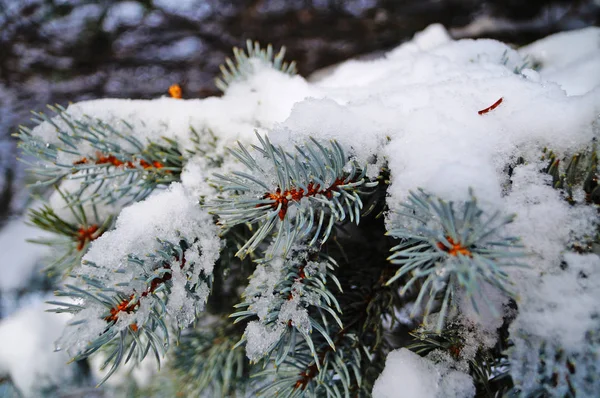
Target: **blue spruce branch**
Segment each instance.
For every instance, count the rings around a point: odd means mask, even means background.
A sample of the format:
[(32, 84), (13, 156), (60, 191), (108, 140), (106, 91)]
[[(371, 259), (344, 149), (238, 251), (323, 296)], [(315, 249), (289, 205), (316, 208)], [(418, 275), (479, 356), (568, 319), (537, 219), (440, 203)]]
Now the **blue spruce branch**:
[(587, 330), (582, 346), (578, 350), (574, 350), (563, 347), (555, 341), (545, 340), (535, 336), (527, 335), (519, 336), (526, 343), (518, 347), (511, 347), (508, 351), (510, 363), (510, 371), (514, 384), (514, 395), (530, 397), (591, 397), (596, 395), (600, 389), (600, 326), (594, 330)]
[(336, 265), (333, 259), (321, 255), (314, 249), (301, 248), (293, 250), (285, 259), (279, 258), (260, 261), (258, 266), (244, 295), (244, 301), (235, 307), (242, 310), (231, 315), (236, 323), (246, 319), (259, 318), (250, 323), (239, 345), (246, 341), (253, 346), (257, 344), (252, 334), (263, 329), (278, 336), (269, 346), (259, 349), (248, 347), (248, 355), (253, 363), (263, 359), (267, 362), (271, 360), (271, 354), (275, 352), (274, 361), (276, 367), (285, 361), (288, 355), (295, 355), (297, 340), (304, 339), (316, 362), (317, 354), (313, 341), (315, 330), (335, 350), (334, 343), (329, 336), (329, 324), (334, 323), (340, 328), (344, 327), (339, 317), (341, 309), (334, 294), (329, 287), (332, 283), (341, 291), (340, 285), (332, 271)]
[(257, 61), (283, 73), (290, 75), (294, 75), (297, 73), (295, 61), (288, 63), (284, 61), (285, 51), (285, 47), (282, 47), (279, 52), (275, 54), (270, 43), (266, 49), (261, 48), (258, 42), (246, 41), (247, 52), (234, 46), (233, 50), (234, 56), (234, 61), (226, 57), (225, 64), (220, 66), (221, 76), (215, 79), (215, 84), (221, 91), (225, 92), (231, 83), (237, 81), (245, 80), (254, 73), (254, 68), (253, 61)]
[(27, 127), (21, 127), (17, 136), (21, 140), (20, 145), (26, 155), (31, 155), (39, 159), (37, 163), (32, 164), (31, 172), (41, 178), (39, 184), (47, 186), (56, 184), (67, 179), (81, 181), (80, 190), (71, 194), (70, 202), (94, 200), (112, 203), (128, 197), (128, 203), (144, 199), (158, 186), (177, 181), (185, 160), (177, 142), (164, 137), (161, 142), (151, 142), (144, 144), (134, 136), (132, 127), (122, 120), (123, 127), (118, 129), (100, 120), (86, 116), (76, 119), (60, 106), (48, 108), (57, 115), (53, 119), (42, 113), (36, 113), (38, 124), (47, 123), (56, 129), (58, 141), (50, 144), (37, 136)]
[[(54, 237), (50, 238), (31, 239), (30, 242), (45, 245), (57, 249), (60, 254), (55, 260), (45, 267), (45, 271), (51, 276), (58, 274), (64, 276), (72, 271), (74, 267), (79, 265), (91, 242), (99, 237), (112, 227), (114, 219), (112, 215), (106, 216), (104, 220), (99, 216), (96, 205), (92, 202), (91, 209), (87, 210), (80, 204), (67, 204), (68, 210), (74, 218), (74, 222), (66, 220), (58, 215), (52, 207), (45, 203), (41, 208), (33, 208), (29, 210), (29, 220), (31, 224), (42, 230), (53, 233)], [(66, 194), (60, 188), (54, 188), (66, 202)]]
[(244, 391), (249, 383), (250, 364), (242, 346), (235, 346), (241, 335), (241, 329), (234, 326), (226, 319), (220, 319), (217, 321), (188, 331), (182, 334), (179, 344), (174, 350), (171, 365), (178, 380), (179, 390), (187, 396), (198, 396), (207, 394), (213, 397), (228, 397)]
[(254, 393), (259, 396), (272, 397), (272, 396), (317, 398), (322, 397), (332, 398), (360, 396), (362, 381), (362, 364), (365, 348), (361, 345), (357, 336), (342, 328), (335, 336), (335, 344), (338, 349), (332, 349), (331, 345), (324, 341), (317, 346), (317, 360), (311, 353), (311, 348), (304, 342), (300, 343), (293, 356), (289, 356), (280, 366), (272, 368), (253, 374), (253, 377), (274, 378), (276, 381), (268, 381)]
[[(170, 345), (170, 329), (179, 330), (189, 325), (198, 315), (203, 308), (212, 282), (212, 275), (194, 272), (195, 263), (186, 260), (185, 253), (194, 243), (183, 239), (177, 244), (161, 240), (161, 249), (145, 258), (129, 256), (127, 267), (116, 271), (99, 269), (95, 262), (83, 262), (86, 269), (80, 270), (79, 285), (66, 284), (63, 290), (56, 291), (55, 295), (73, 299), (69, 302), (54, 301), (49, 303), (59, 306), (49, 311), (72, 313), (76, 315), (69, 327), (78, 327), (73, 333), (91, 336), (87, 345), (77, 353), (73, 360), (83, 359), (103, 348), (108, 350), (107, 359), (103, 367), (110, 365), (110, 369), (101, 383), (108, 379), (121, 364), (133, 358), (136, 363), (144, 359), (150, 350), (154, 353), (158, 362)], [(187, 303), (177, 303), (178, 306), (188, 305), (194, 308), (191, 318), (188, 310), (179, 311), (170, 307), (174, 285), (172, 280), (175, 273), (182, 273), (186, 279), (184, 299)]]
[(425, 316), (431, 312), (438, 299), (441, 299), (441, 307), (436, 329), (438, 333), (442, 331), (443, 324), (457, 291), (461, 288), (471, 299), (475, 309), (479, 308), (473, 298), (474, 293), (480, 291), (483, 283), (487, 283), (497, 288), (509, 296), (515, 296), (509, 288), (510, 282), (504, 267), (523, 265), (515, 261), (524, 255), (521, 249), (518, 238), (501, 236), (500, 232), (505, 225), (513, 221), (514, 216), (502, 217), (497, 213), (484, 219), (484, 213), (478, 206), (474, 197), (465, 203), (461, 210), (456, 211), (452, 202), (446, 202), (421, 190), (417, 192), (411, 192), (401, 214), (409, 220), (408, 225), (391, 230), (390, 235), (401, 240), (400, 244), (392, 248), (393, 254), (388, 258), (392, 263), (400, 265), (399, 271), (386, 283), (391, 283), (402, 277), (408, 277), (401, 290), (401, 294), (405, 293), (418, 282), (422, 282), (411, 316), (416, 315), (426, 297)]
[(252, 146), (259, 156), (253, 156), (241, 143), (237, 149), (231, 149), (230, 153), (248, 168), (248, 172), (233, 171), (229, 176), (215, 174), (216, 182), (229, 196), (218, 199), (208, 206), (219, 217), (221, 225), (226, 229), (242, 223), (258, 224), (255, 233), (236, 254), (242, 258), (253, 251), (276, 230), (275, 248), (284, 247), (283, 253), (287, 252), (293, 243), (305, 237), (310, 239), (309, 245), (313, 245), (318, 241), (325, 242), (330, 235), (335, 223), (348, 219), (358, 224), (363, 206), (361, 195), (370, 193), (377, 182), (370, 182), (365, 176), (365, 168), (360, 169), (354, 161), (348, 161), (343, 149), (336, 141), (331, 141), (329, 148), (313, 139), (302, 147), (297, 147), (293, 154), (271, 144), (269, 140), (257, 134), (261, 146)]

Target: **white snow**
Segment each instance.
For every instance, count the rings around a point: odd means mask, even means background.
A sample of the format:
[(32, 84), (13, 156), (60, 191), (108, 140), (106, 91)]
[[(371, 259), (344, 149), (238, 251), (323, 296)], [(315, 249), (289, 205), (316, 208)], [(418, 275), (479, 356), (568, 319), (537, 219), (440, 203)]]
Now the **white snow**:
[(285, 330), (285, 326), (281, 324), (269, 325), (265, 325), (257, 321), (252, 321), (247, 324), (245, 335), (247, 339), (246, 353), (251, 362), (256, 362), (265, 356), (280, 338)]
[(540, 71), (541, 76), (550, 81), (556, 82), (570, 95), (579, 95), (584, 94), (600, 84), (600, 36), (600, 27), (591, 27), (574, 31), (558, 33), (519, 49), (521, 55), (541, 64)]
[[(255, 139), (254, 129), (264, 132), (276, 122), (284, 120), (289, 115), (292, 105), (308, 96), (309, 92), (307, 83), (299, 76), (291, 77), (267, 68), (256, 67), (258, 73), (242, 83), (233, 83), (224, 97), (214, 97), (202, 100), (182, 100), (164, 97), (156, 100), (136, 100), (106, 99), (80, 102), (69, 106), (68, 111), (76, 120), (88, 115), (106, 122), (122, 133), (133, 135), (142, 143), (149, 141), (158, 142), (164, 136), (174, 139), (179, 142), (183, 150), (193, 149), (193, 144), (190, 140), (192, 128), (199, 132), (210, 130), (218, 139), (215, 154), (222, 153), (225, 146), (232, 146), (237, 139), (247, 143)], [(32, 133), (51, 143), (58, 143), (55, 127), (48, 124), (40, 124)], [(60, 152), (58, 162), (69, 164), (81, 159), (81, 156)], [(84, 156), (93, 157), (97, 150), (82, 144), (81, 152)], [(125, 148), (133, 148), (125, 140), (118, 141)], [(57, 124), (63, 128), (67, 128), (64, 123), (56, 119)], [(282, 85), (289, 88), (281, 93)], [(123, 121), (132, 126), (132, 130), (127, 127)]]
[[(525, 395), (537, 390), (541, 379), (558, 370), (557, 376), (559, 381), (558, 385), (552, 385), (546, 381), (546, 387), (555, 390), (551, 391), (553, 396), (562, 396), (567, 393), (568, 387), (563, 378), (570, 377), (570, 383), (584, 396), (594, 396), (600, 386), (597, 376), (598, 350), (596, 337), (598, 332), (598, 313), (600, 313), (600, 257), (594, 254), (564, 253), (564, 270), (559, 270), (543, 275), (536, 281), (530, 281), (525, 298), (519, 308), (518, 316), (510, 327), (510, 335), (514, 346), (508, 351), (511, 374), (515, 383)], [(565, 358), (570, 358), (577, 367), (577, 373), (568, 375), (565, 365)], [(544, 361), (541, 367), (540, 357)]]
[(0, 262), (0, 272), (3, 276), (0, 279), (0, 293), (24, 288), (33, 276), (34, 272), (38, 271), (42, 258), (50, 252), (48, 247), (27, 242), (26, 239), (35, 239), (44, 237), (48, 237), (48, 234), (32, 226), (27, 225), (24, 219), (21, 218), (10, 221), (0, 232), (0, 249), (2, 253), (2, 258)]
[(600, 28), (596, 27), (589, 27), (583, 29), (557, 33), (520, 48), (518, 52), (524, 56), (529, 56), (541, 63), (543, 70), (550, 71), (564, 68), (574, 61), (600, 51)]
[[(324, 141), (336, 139), (360, 165), (367, 165), (368, 176), (376, 176), (382, 166), (389, 168), (391, 184), (386, 198), (388, 206), (387, 228), (399, 221), (394, 217), (411, 190), (422, 188), (448, 201), (462, 202), (470, 198), (470, 187), (484, 212), (516, 213), (517, 219), (500, 234), (520, 236), (529, 256), (523, 260), (530, 268), (510, 271), (519, 299), (519, 315), (512, 330), (556, 340), (573, 350), (579, 346), (597, 300), (597, 257), (565, 254), (569, 243), (593, 230), (597, 216), (591, 207), (569, 205), (542, 172), (541, 151), (547, 147), (561, 159), (584, 149), (600, 137), (600, 28), (592, 28), (555, 35), (517, 51), (495, 40), (451, 40), (443, 28), (436, 24), (378, 60), (347, 61), (316, 82), (278, 72), (258, 62), (250, 76), (231, 83), (222, 97), (199, 100), (158, 99), (149, 101), (97, 100), (70, 105), (68, 111), (78, 118), (85, 113), (121, 128), (125, 119), (141, 142), (166, 136), (179, 142), (184, 149), (191, 149), (190, 129), (213, 132), (219, 140), (211, 154), (224, 157), (219, 173), (241, 166), (223, 150), (238, 140), (247, 145), (256, 142), (254, 132), (267, 133), (274, 144), (292, 151), (311, 137)], [(191, 158), (182, 173), (182, 183), (122, 210), (115, 229), (94, 242), (85, 258), (99, 265), (107, 279), (112, 271), (124, 267), (127, 254), (143, 256), (157, 247), (156, 237), (173, 240), (181, 236), (201, 236), (202, 250), (188, 257), (199, 262), (191, 278), (197, 282), (199, 269), (211, 272), (219, 246), (213, 221), (198, 205), (198, 200), (209, 203), (217, 193), (206, 183), (216, 166), (198, 156)], [(403, 349), (390, 353), (386, 369), (373, 389), (376, 397), (394, 396), (400, 389), (411, 397), (472, 397), (475, 389), (468, 375), (443, 362), (435, 363)], [(248, 356), (256, 360), (283, 334), (283, 321), (292, 320), (300, 325), (307, 323), (303, 309), (292, 301), (283, 309), (280, 322), (274, 325), (261, 322), (270, 305), (281, 265), (277, 260), (258, 266), (245, 293), (257, 298), (252, 304), (260, 319), (246, 326)], [(464, 323), (480, 329), (467, 337), (470, 356), (478, 345), (494, 345), (493, 332), (500, 322), (499, 314), (474, 314), (467, 305), (462, 305)], [(183, 286), (189, 273), (174, 271), (173, 310), (183, 325), (192, 319)], [(33, 131), (45, 141), (57, 143), (54, 127), (43, 123)], [(569, 282), (559, 269), (563, 257), (572, 270), (584, 270), (590, 275), (584, 283), (568, 270)], [(489, 299), (501, 310), (506, 298), (490, 291)], [(507, 171), (520, 156), (524, 161), (509, 178)], [(208, 293), (207, 286), (199, 285), (196, 297), (203, 301)], [(171, 11), (182, 12), (195, 3), (187, 1)], [(62, 153), (59, 160), (72, 163), (74, 156)], [(122, 327), (127, 327), (133, 318), (123, 316)], [(83, 345), (88, 334), (72, 338)], [(551, 308), (557, 308), (562, 316), (549, 316)], [(536, 61), (542, 64), (538, 71), (530, 69)], [(579, 322), (581, 329), (571, 330), (573, 322)], [(99, 321), (95, 333), (106, 325)], [(574, 309), (582, 301), (590, 304)]]
[[(562, 253), (573, 235), (581, 235), (583, 232), (593, 230), (594, 209), (590, 207), (578, 207), (570, 206), (561, 196), (559, 192), (551, 187), (551, 178), (538, 172), (540, 165), (536, 163), (515, 168), (512, 178), (512, 190), (506, 198), (506, 206), (509, 211), (518, 214), (517, 219), (508, 227), (508, 231), (521, 237), (529, 255), (526, 262), (532, 270), (517, 270), (516, 273), (527, 273), (531, 271), (536, 274), (543, 271), (555, 269), (559, 266)], [(530, 281), (524, 280), (522, 288), (525, 295), (527, 291), (526, 285)], [(518, 283), (522, 278), (514, 278)], [(573, 234), (573, 231), (580, 231), (579, 234)]]
[(41, 301), (21, 309), (7, 318), (0, 320), (0, 376), (8, 376), (19, 390), (25, 397), (39, 397), (42, 389), (69, 383), (69, 379), (73, 377), (73, 366), (68, 366), (69, 357), (63, 352), (56, 353), (54, 347), (55, 341), (60, 335), (70, 316), (65, 314), (57, 314), (44, 312), (51, 307)]
[(449, 369), (442, 365), (437, 365), (431, 361), (403, 348), (388, 353), (384, 370), (375, 382), (372, 393), (374, 398), (395, 398), (399, 397), (422, 398), (469, 398), (475, 396), (475, 388), (471, 378), (467, 373)]
[[(172, 184), (167, 190), (156, 193), (145, 200), (123, 209), (116, 222), (115, 228), (94, 241), (83, 259), (82, 266), (76, 270), (76, 274), (96, 276), (109, 287), (128, 282), (127, 295), (137, 292), (138, 296), (145, 291), (149, 282), (134, 277), (143, 270), (146, 275), (157, 275), (155, 269), (164, 267), (164, 259), (153, 260), (150, 255), (163, 248), (157, 238), (177, 245), (181, 239), (186, 239), (192, 245), (185, 253), (192, 254), (183, 265), (179, 259), (174, 258), (170, 265), (173, 287), (169, 295), (167, 310), (175, 326), (182, 328), (190, 324), (195, 318), (196, 312), (204, 307), (209, 291), (206, 281), (200, 277), (202, 272), (206, 277), (211, 275), (221, 247), (217, 228), (212, 219), (198, 204), (197, 200), (188, 194), (180, 184)], [(60, 342), (61, 348), (66, 348), (73, 354), (82, 349), (106, 329), (106, 322), (102, 315), (107, 309), (91, 300), (87, 308), (76, 315), (74, 321), (84, 319), (89, 322), (66, 328)], [(119, 313), (116, 326), (120, 329), (128, 328), (133, 323), (143, 325), (147, 319), (153, 296), (139, 297), (139, 306), (134, 313)], [(133, 264), (127, 259), (131, 256), (144, 260), (144, 265)]]
[(88, 253), (84, 256), (84, 261), (90, 261), (102, 268), (114, 270), (122, 266), (125, 258), (129, 255), (142, 257), (160, 247), (155, 238), (160, 237), (163, 241), (178, 242), (180, 238), (203, 237), (211, 241), (211, 245), (205, 246), (215, 248), (212, 244), (216, 237), (217, 229), (212, 220), (198, 205), (195, 198), (187, 195), (183, 187), (179, 184), (173, 184), (167, 191), (160, 191), (143, 201), (123, 209), (116, 222), (115, 229), (104, 234), (98, 239), (94, 241)]
[[(364, 164), (375, 154), (379, 155), (378, 167), (382, 161), (382, 151), (386, 156), (392, 175), (389, 205), (394, 210), (409, 191), (421, 186), (447, 199), (461, 200), (468, 196), (468, 187), (473, 187), (480, 201), (490, 203), (497, 208), (502, 208), (504, 169), (514, 156), (526, 155), (531, 159), (538, 159), (541, 147), (548, 146), (560, 153), (576, 150), (589, 143), (594, 135), (594, 122), (598, 117), (600, 90), (590, 86), (586, 96), (568, 97), (559, 86), (550, 82), (513, 73), (513, 69), (525, 63), (518, 53), (501, 43), (490, 40), (464, 40), (436, 46), (430, 51), (414, 50), (392, 51), (388, 57), (373, 61), (351, 61), (338, 67), (332, 74), (316, 83), (321, 100), (309, 99), (295, 105), (289, 118), (271, 131), (270, 137), (275, 144), (299, 143), (312, 136), (338, 140)], [(502, 97), (503, 101), (496, 109), (479, 116), (478, 111), (488, 107)]]
[(598, 324), (597, 316), (600, 311), (600, 258), (594, 254), (585, 254), (565, 253), (564, 258), (566, 265), (566, 270), (556, 270), (540, 277), (539, 281), (534, 285), (529, 285), (528, 293), (524, 298), (524, 305), (519, 308), (519, 315), (511, 327), (513, 338), (518, 339), (524, 334), (536, 336), (557, 344), (570, 352), (577, 352), (580, 348), (586, 332), (597, 330)]

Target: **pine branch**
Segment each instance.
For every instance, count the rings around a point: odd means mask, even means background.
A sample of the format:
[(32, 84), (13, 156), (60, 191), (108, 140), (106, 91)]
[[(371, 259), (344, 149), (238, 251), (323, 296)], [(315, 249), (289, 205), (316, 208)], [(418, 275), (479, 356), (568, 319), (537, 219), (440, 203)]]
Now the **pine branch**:
[[(413, 220), (413, 224), (390, 231), (391, 236), (401, 239), (401, 243), (391, 249), (394, 253), (388, 258), (392, 263), (402, 266), (388, 284), (405, 276), (408, 278), (401, 291), (402, 295), (418, 281), (423, 281), (420, 291), (411, 313), (413, 317), (420, 308), (426, 296), (428, 297), (424, 313), (426, 317), (432, 310), (437, 300), (441, 300), (440, 314), (436, 329), (438, 333), (442, 330), (444, 321), (458, 289), (463, 289), (472, 299), (474, 293), (480, 290), (483, 283), (488, 283), (511, 297), (515, 295), (509, 288), (510, 282), (504, 268), (511, 266), (520, 266), (516, 259), (523, 256), (524, 252), (511, 250), (520, 247), (518, 238), (500, 236), (501, 229), (513, 220), (514, 216), (502, 217), (497, 213), (484, 220), (483, 211), (478, 207), (474, 197), (465, 203), (458, 215), (453, 205), (422, 191), (411, 193), (402, 215)], [(478, 304), (472, 300), (475, 310)]]
[[(389, 247), (385, 239), (373, 240), (385, 231), (383, 219), (366, 218), (360, 229), (350, 223), (351, 230), (334, 236), (323, 248), (323, 252), (336, 257), (348, 258), (333, 270), (338, 278), (343, 291), (334, 293), (342, 310), (340, 317), (343, 327), (336, 323), (326, 323), (326, 329), (333, 346), (322, 336), (313, 332), (313, 343), (317, 358), (305, 341), (301, 341), (282, 363), (252, 377), (272, 377), (275, 381), (257, 391), (265, 396), (299, 396), (310, 397), (369, 396), (374, 382), (381, 372), (387, 353), (391, 348), (384, 334), (384, 319), (394, 319), (396, 309), (401, 307), (403, 303), (398, 294), (398, 284), (385, 285), (386, 281), (394, 274), (393, 266), (387, 262), (382, 248)], [(347, 256), (341, 254), (341, 250), (347, 251)]]
[(245, 286), (256, 267), (254, 255), (241, 259), (234, 255), (252, 235), (252, 231), (244, 224), (231, 228), (221, 238), (224, 243), (218, 259), (215, 264), (212, 293), (207, 302), (207, 312), (220, 316), (229, 315), (236, 304), (240, 303), (241, 299), (241, 294), (240, 287)]
[[(569, 157), (559, 158), (555, 152), (544, 148), (542, 159), (548, 162), (547, 166), (542, 171), (552, 176), (552, 183), (553, 187), (563, 191), (566, 200), (571, 204), (576, 204), (575, 191), (581, 189), (585, 193), (584, 202), (588, 204), (593, 204), (600, 205), (600, 186), (598, 183), (599, 176), (597, 143), (593, 142), (590, 147)], [(561, 166), (566, 162), (566, 168)]]
[(220, 320), (208, 325), (194, 329), (182, 335), (180, 342), (174, 350), (174, 354), (172, 358), (172, 366), (179, 380), (180, 391), (187, 396), (209, 395), (213, 397), (226, 397), (235, 396), (236, 392), (244, 392), (249, 381), (250, 365), (243, 348), (236, 344), (242, 333), (240, 328), (233, 326), (226, 320)]
[[(528, 54), (523, 59), (522, 63), (516, 65), (513, 69), (513, 73), (518, 75), (522, 74), (524, 69), (530, 69), (539, 70), (540, 64), (537, 62)], [(505, 50), (502, 55), (500, 62), (501, 65), (508, 66), (510, 60), (508, 50)]]
[(190, 140), (193, 144), (193, 150), (187, 150), (187, 155), (190, 157), (196, 155), (200, 155), (202, 158), (207, 159), (207, 166), (214, 168), (220, 168), (222, 165), (224, 160), (222, 156), (215, 153), (217, 146), (218, 138), (210, 128), (203, 129), (200, 133), (194, 127), (190, 126)]
[[(336, 265), (332, 259), (320, 256), (315, 249), (299, 248), (292, 251), (285, 259), (281, 258), (260, 261), (258, 266), (243, 296), (244, 301), (234, 307), (242, 310), (231, 315), (236, 323), (257, 317), (260, 319), (249, 322), (240, 344), (247, 341), (246, 350), (251, 362), (257, 362), (263, 358), (266, 362), (271, 361), (271, 353), (275, 352), (274, 360), (275, 366), (283, 363), (288, 355), (295, 355), (297, 340), (301, 337), (306, 342), (316, 362), (317, 354), (313, 341), (315, 330), (335, 350), (334, 344), (328, 334), (329, 324), (333, 322), (341, 328), (342, 324), (339, 315), (341, 310), (336, 298), (327, 285), (333, 283), (340, 289), (338, 280), (331, 272)], [(265, 340), (265, 333), (270, 337)]]
[(245, 80), (254, 73), (255, 69), (254, 62), (259, 62), (264, 65), (267, 65), (273, 69), (292, 76), (297, 73), (295, 60), (289, 63), (283, 61), (285, 54), (285, 47), (282, 47), (278, 53), (274, 54), (271, 44), (268, 45), (266, 49), (261, 49), (259, 43), (247, 40), (246, 44), (247, 48), (247, 53), (237, 47), (233, 47), (234, 61), (228, 58), (225, 61), (225, 65), (220, 65), (221, 77), (215, 79), (216, 86), (225, 93), (232, 82)]
[(151, 193), (156, 187), (178, 181), (184, 161), (183, 156), (176, 141), (163, 137), (161, 142), (142, 143), (134, 136), (132, 127), (124, 121), (118, 129), (100, 120), (86, 116), (76, 119), (61, 106), (49, 107), (57, 116), (53, 118), (37, 112), (35, 121), (39, 124), (46, 123), (56, 129), (58, 141), (49, 144), (27, 127), (21, 127), (17, 136), (21, 141), (19, 145), (25, 153), (38, 158), (40, 162), (31, 165), (31, 171), (41, 179), (38, 185), (54, 185), (66, 179), (80, 181), (81, 186), (78, 191), (71, 194), (70, 202), (93, 200), (113, 203), (127, 197), (128, 203), (141, 200)]
[(295, 241), (308, 237), (310, 246), (327, 240), (335, 223), (346, 219), (358, 223), (363, 205), (361, 195), (367, 194), (378, 182), (368, 182), (365, 176), (365, 169), (359, 169), (354, 162), (348, 162), (342, 148), (336, 141), (332, 141), (328, 149), (313, 139), (302, 148), (296, 146), (296, 152), (292, 154), (272, 145), (267, 137), (263, 138), (257, 134), (262, 147), (252, 146), (259, 156), (253, 156), (240, 144), (238, 149), (232, 149), (230, 153), (248, 168), (249, 173), (236, 171), (227, 176), (215, 174), (217, 184), (222, 185), (222, 190), (231, 192), (230, 196), (215, 200), (208, 208), (219, 216), (221, 224), (225, 229), (243, 223), (257, 224), (256, 232), (236, 254), (242, 258), (253, 251), (276, 230), (275, 252), (282, 244), (286, 253)]
[(23, 397), (22, 393), (18, 390), (11, 379), (10, 374), (5, 376), (0, 376), (0, 393), (4, 396), (8, 397), (21, 398)]
[[(76, 222), (68, 221), (56, 214), (55, 210), (48, 205), (44, 205), (39, 209), (29, 209), (29, 219), (31, 224), (45, 231), (53, 233), (57, 237), (50, 239), (37, 239), (29, 240), (30, 242), (49, 246), (58, 250), (61, 256), (57, 258), (44, 269), (50, 276), (57, 273), (63, 276), (71, 272), (73, 268), (79, 265), (91, 242), (100, 237), (103, 233), (111, 228), (113, 224), (114, 216), (108, 216), (104, 221), (99, 217), (96, 205), (92, 202), (91, 209), (92, 215), (87, 214), (86, 209), (80, 204), (67, 204), (67, 208)], [(56, 187), (56, 190), (66, 202), (66, 194)]]
[(161, 249), (145, 258), (129, 256), (127, 268), (121, 268), (116, 271), (99, 269), (93, 262), (84, 262), (79, 280), (81, 286), (67, 284), (64, 289), (56, 292), (57, 296), (69, 298), (71, 302), (50, 302), (58, 306), (53, 312), (66, 312), (76, 314), (70, 325), (76, 329), (62, 339), (64, 345), (69, 346), (82, 339), (89, 341), (83, 346), (79, 345), (75, 347), (78, 352), (73, 360), (79, 360), (87, 357), (104, 347), (110, 352), (103, 367), (111, 366), (102, 383), (123, 363), (133, 359), (136, 363), (144, 359), (151, 350), (160, 364), (160, 358), (169, 347), (171, 339), (169, 329), (179, 330), (194, 320), (203, 308), (210, 290), (212, 275), (206, 275), (199, 268), (199, 260), (190, 261), (190, 257), (198, 259), (196, 243), (183, 239), (177, 244), (161, 240)]
[[(300, 343), (293, 357), (289, 356), (279, 367), (270, 368), (253, 375), (253, 377), (261, 377), (267, 380), (262, 387), (254, 393), (259, 396), (304, 397), (310, 398), (323, 397), (342, 397), (359, 396), (362, 381), (361, 370), (361, 364), (364, 354), (356, 336), (350, 333), (345, 329), (341, 329), (335, 336), (335, 351), (325, 340), (317, 346), (318, 357), (316, 361), (305, 341)], [(275, 381), (267, 381), (275, 377)]]
[[(410, 333), (414, 340), (407, 348), (422, 356), (426, 355), (434, 351), (440, 351), (446, 353), (456, 362), (467, 361), (469, 368), (469, 372), (472, 377), (479, 396), (492, 397), (507, 391), (513, 386), (508, 371), (508, 360), (503, 352), (506, 348), (507, 331), (505, 326), (497, 344), (493, 347), (484, 347), (481, 343), (473, 353), (473, 347), (466, 347), (467, 344), (474, 344), (473, 336), (477, 333), (475, 327), (454, 321), (446, 325), (441, 334), (428, 329), (423, 325), (416, 330)], [(466, 356), (462, 353), (465, 348), (469, 351)]]
[(597, 372), (600, 367), (600, 327), (593, 330), (588, 330), (583, 343), (579, 349), (574, 351), (564, 347), (554, 341), (547, 341), (534, 336), (519, 336), (525, 340), (525, 346), (511, 348), (508, 352), (512, 376), (515, 386), (513, 393), (518, 396), (537, 397), (594, 397), (600, 389), (600, 379)]
[[(355, 383), (351, 396), (369, 396), (375, 381), (383, 369), (387, 353), (398, 344), (391, 332), (396, 331), (398, 324), (396, 316), (399, 310), (406, 305), (407, 297), (399, 297), (399, 282), (385, 284), (394, 275), (396, 268), (387, 261), (387, 252), (392, 245), (392, 239), (385, 237), (385, 225), (384, 218), (379, 216), (385, 205), (386, 170), (384, 168), (378, 179), (381, 183), (377, 186), (375, 194), (369, 197), (373, 210), (370, 216), (362, 218), (360, 226), (351, 223), (345, 224), (335, 230), (335, 234), (322, 248), (322, 252), (336, 259), (340, 265), (334, 271), (342, 287), (342, 292), (335, 294), (342, 309), (341, 319), (344, 326), (343, 333), (351, 334), (356, 340), (361, 353), (361, 360), (357, 365), (360, 370), (360, 383)], [(331, 330), (331, 338), (335, 340), (335, 335), (341, 331)], [(344, 347), (340, 348), (336, 346), (336, 352)]]

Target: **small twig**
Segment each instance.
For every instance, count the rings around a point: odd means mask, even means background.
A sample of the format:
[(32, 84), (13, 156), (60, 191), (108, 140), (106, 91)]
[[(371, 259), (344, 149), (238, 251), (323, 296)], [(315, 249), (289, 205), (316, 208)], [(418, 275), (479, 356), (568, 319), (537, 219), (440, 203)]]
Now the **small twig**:
[(482, 110), (478, 111), (478, 114), (481, 115), (485, 114), (493, 110), (501, 104), (503, 100), (503, 97), (502, 97), (495, 102), (495, 103), (488, 107)]

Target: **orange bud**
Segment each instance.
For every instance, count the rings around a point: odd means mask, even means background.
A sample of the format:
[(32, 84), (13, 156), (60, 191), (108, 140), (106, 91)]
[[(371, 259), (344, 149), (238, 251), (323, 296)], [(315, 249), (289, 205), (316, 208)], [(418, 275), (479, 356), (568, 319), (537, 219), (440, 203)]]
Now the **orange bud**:
[(168, 92), (171, 98), (180, 99), (182, 98), (182, 90), (179, 84), (174, 84), (169, 87)]

